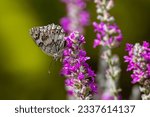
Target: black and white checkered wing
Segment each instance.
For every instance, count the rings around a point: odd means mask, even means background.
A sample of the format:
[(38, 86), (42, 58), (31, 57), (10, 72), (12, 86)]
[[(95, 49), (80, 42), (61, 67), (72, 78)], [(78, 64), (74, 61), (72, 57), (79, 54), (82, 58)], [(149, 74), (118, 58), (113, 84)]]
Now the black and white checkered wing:
[(65, 37), (65, 33), (61, 26), (53, 24), (50, 24), (46, 26), (37, 27), (33, 27), (35, 28), (30, 29), (30, 33), (33, 39), (37, 45), (41, 48), (43, 52), (50, 56), (53, 56), (55, 60), (56, 59), (57, 59), (62, 56), (62, 52), (65, 46), (65, 42), (64, 37)]

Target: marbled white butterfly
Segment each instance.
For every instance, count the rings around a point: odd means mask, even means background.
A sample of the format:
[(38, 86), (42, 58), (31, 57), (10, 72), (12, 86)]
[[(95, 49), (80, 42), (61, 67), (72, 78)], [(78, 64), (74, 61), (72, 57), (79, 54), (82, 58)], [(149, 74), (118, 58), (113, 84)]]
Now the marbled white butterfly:
[(50, 56), (53, 56), (55, 60), (56, 60), (62, 56), (62, 52), (65, 46), (65, 42), (64, 37), (65, 37), (65, 33), (61, 26), (53, 24), (48, 24), (50, 25), (44, 26), (31, 28), (30, 30), (30, 34), (32, 37), (35, 43), (41, 48), (43, 52)]

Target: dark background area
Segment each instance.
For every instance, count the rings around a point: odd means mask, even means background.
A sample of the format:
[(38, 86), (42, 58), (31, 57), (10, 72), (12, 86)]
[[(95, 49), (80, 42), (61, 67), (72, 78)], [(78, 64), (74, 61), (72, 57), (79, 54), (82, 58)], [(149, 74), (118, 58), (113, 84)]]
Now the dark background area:
[[(48, 25), (46, 24), (51, 23), (59, 24), (60, 18), (66, 15), (65, 4), (61, 3), (60, 0), (3, 0), (0, 4), (0, 99), (50, 99), (66, 99), (66, 94), (64, 86), (64, 79), (66, 78), (60, 76), (61, 62), (54, 62), (51, 57), (49, 57), (42, 52), (34, 43), (29, 34), (29, 29), (34, 26)], [(124, 52), (125, 47), (125, 43), (130, 43), (141, 42), (145, 40), (149, 41), (150, 37), (150, 0), (115, 0), (115, 6), (110, 12), (115, 18), (118, 25), (121, 29), (124, 37), (123, 41), (120, 47), (112, 51), (120, 56), (122, 72), (120, 79), (120, 85), (123, 90), (122, 95), (123, 99), (128, 99), (132, 86), (131, 82), (130, 73), (127, 73), (126, 70), (127, 64), (123, 62), (123, 56), (128, 53)], [(88, 2), (88, 6), (87, 8), (91, 15), (91, 23), (85, 30), (86, 43), (85, 48), (87, 50), (87, 54), (92, 58), (88, 62), (92, 68), (96, 71), (98, 66), (98, 58), (99, 48), (94, 49), (92, 48), (95, 35), (92, 25), (92, 21), (96, 21), (96, 11), (94, 2)], [(50, 63), (51, 74), (48, 74), (49, 65)]]

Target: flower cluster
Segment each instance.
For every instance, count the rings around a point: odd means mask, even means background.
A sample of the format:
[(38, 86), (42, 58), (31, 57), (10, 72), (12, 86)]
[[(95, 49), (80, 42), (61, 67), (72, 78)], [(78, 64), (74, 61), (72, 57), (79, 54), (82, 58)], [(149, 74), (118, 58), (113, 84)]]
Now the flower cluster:
[(82, 47), (85, 42), (85, 41), (84, 37), (77, 32), (73, 32), (67, 37), (65, 37), (66, 43), (66, 47), (63, 52), (63, 62), (62, 75), (66, 77), (67, 78), (65, 82), (68, 92), (68, 94), (72, 95), (78, 99), (92, 99), (94, 93), (96, 93), (97, 88), (95, 84), (95, 73), (94, 73), (86, 62), (86, 61), (90, 59), (90, 58), (86, 56), (86, 52), (82, 49)]
[(60, 22), (61, 25), (65, 31), (69, 33), (73, 31), (79, 31), (81, 33), (85, 32), (84, 31), (84, 27), (88, 25), (89, 24), (89, 20), (90, 18), (89, 13), (85, 10), (86, 6), (85, 0), (62, 0), (62, 2), (64, 2), (67, 6), (67, 16), (62, 18)]
[(132, 83), (136, 83), (144, 80), (145, 79), (150, 78), (150, 43), (145, 41), (144, 41), (142, 45), (141, 45), (138, 43), (134, 44), (136, 45), (131, 44), (127, 44), (126, 47), (126, 51), (128, 52), (128, 56), (125, 56), (124, 58), (126, 63), (127, 61), (128, 65), (127, 71), (129, 71), (133, 70), (133, 74), (131, 76), (133, 80), (132, 79)]
[(94, 22), (93, 24), (95, 31), (96, 33), (97, 31), (96, 39), (94, 40), (94, 44), (93, 46), (94, 48), (100, 45), (104, 46), (108, 46), (109, 48), (116, 47), (119, 45), (120, 45), (120, 43), (122, 40), (122, 36), (121, 31), (116, 24), (109, 24), (102, 22), (98, 24), (99, 23)]
[(97, 13), (98, 13), (97, 19), (100, 20), (100, 23), (93, 22), (93, 27), (94, 25), (95, 32), (97, 32), (97, 35), (95, 41), (94, 39), (94, 44), (93, 46), (94, 48), (98, 46), (98, 45), (107, 46), (110, 48), (117, 47), (120, 43), (122, 40), (122, 35), (121, 31), (118, 26), (114, 23), (114, 17), (110, 15), (108, 11), (113, 7), (113, 0), (95, 0), (96, 5), (97, 9)]

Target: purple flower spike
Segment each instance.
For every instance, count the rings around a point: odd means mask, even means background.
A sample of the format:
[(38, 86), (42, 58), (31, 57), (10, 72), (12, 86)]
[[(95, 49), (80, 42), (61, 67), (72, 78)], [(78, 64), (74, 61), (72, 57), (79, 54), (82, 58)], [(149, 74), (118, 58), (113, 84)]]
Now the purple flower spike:
[[(96, 2), (97, 14), (98, 14), (97, 18), (100, 22), (96, 23), (98, 22), (93, 22), (94, 31), (98, 34), (97, 38), (95, 39), (93, 47), (95, 48), (95, 47), (99, 45), (104, 46), (111, 48), (109, 49), (114, 48), (119, 46), (121, 42), (123, 37), (121, 31), (114, 21), (115, 20), (113, 16), (110, 15), (108, 11), (114, 6), (114, 0), (94, 0), (95, 4)], [(98, 45), (98, 40), (100, 41)]]
[[(114, 0), (93, 0), (96, 4), (97, 20), (100, 22), (93, 22), (94, 31), (96, 32), (96, 37), (94, 40), (93, 48), (96, 48), (97, 46), (101, 46), (101, 56), (99, 63), (102, 63), (98, 66), (100, 67), (98, 72), (97, 79), (100, 82), (103, 82), (103, 84), (107, 84), (106, 86), (104, 85), (101, 87), (99, 87), (100, 91), (97, 91), (102, 93), (98, 94), (102, 96), (102, 99), (111, 99), (119, 99), (118, 97), (120, 90), (117, 83), (119, 79), (121, 69), (120, 68), (119, 61), (119, 57), (115, 55), (112, 54), (112, 49), (118, 47), (123, 39), (121, 31), (117, 25), (116, 25), (114, 17), (110, 15), (109, 11), (114, 5)], [(109, 96), (105, 96), (103, 98), (103, 94), (108, 93), (109, 90)], [(100, 88), (106, 89), (103, 92), (101, 90)], [(99, 86), (103, 85), (100, 83)], [(102, 70), (103, 69), (105, 70)], [(109, 84), (111, 85), (108, 85)]]
[(143, 81), (145, 79), (150, 78), (150, 67), (149, 69), (150, 63), (150, 43), (145, 41), (144, 40), (143, 45), (141, 45), (138, 43), (134, 44), (136, 45), (128, 44), (126, 46), (126, 51), (128, 52), (128, 56), (124, 56), (125, 62), (129, 63), (128, 64), (128, 66), (127, 71), (131, 71), (132, 69), (133, 73), (131, 76), (132, 78), (132, 83), (135, 83)]
[(67, 16), (63, 18), (60, 20), (60, 24), (61, 24), (63, 28), (68, 34), (74, 31), (79, 31), (77, 32), (83, 33), (84, 31), (84, 27), (89, 25), (90, 16), (88, 12), (85, 10), (86, 6), (86, 4), (85, 0), (60, 0), (66, 4), (67, 12)]
[(133, 84), (137, 83), (140, 84), (140, 91), (142, 92), (141, 96), (142, 100), (150, 100), (150, 43), (145, 41), (144, 41), (142, 45), (141, 45), (138, 43), (134, 44), (136, 45), (128, 44), (126, 46), (126, 51), (128, 52), (128, 56), (124, 56), (125, 62), (129, 63), (128, 64), (127, 71), (133, 71), (132, 75), (131, 73), (132, 82)]
[(94, 80), (95, 76), (95, 75), (94, 71), (92, 71), (88, 64), (85, 62), (90, 58), (86, 56), (86, 52), (82, 49), (82, 47), (85, 42), (84, 37), (77, 32), (74, 32), (69, 35), (69, 36), (64, 39), (66, 39), (66, 43), (67, 47), (64, 49), (63, 54), (63, 67), (61, 73), (61, 74), (67, 78), (65, 82), (68, 92), (78, 99), (82, 99), (83, 100), (88, 99), (92, 99), (94, 93), (96, 93), (97, 87)]

